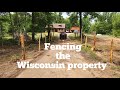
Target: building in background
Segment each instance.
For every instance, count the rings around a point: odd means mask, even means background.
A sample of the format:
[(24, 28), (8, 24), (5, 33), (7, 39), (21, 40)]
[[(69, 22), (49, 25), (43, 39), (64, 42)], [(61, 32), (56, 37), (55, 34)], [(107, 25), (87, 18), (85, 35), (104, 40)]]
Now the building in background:
[(76, 29), (79, 33), (80, 31), (80, 27), (76, 26), (72, 26), (74, 27), (71, 27), (70, 32), (74, 32)]
[[(51, 24), (50, 27), (54, 32), (65, 32), (65, 24), (61, 24), (55, 23), (57, 24)], [(47, 28), (47, 27), (46, 26), (46, 28)]]

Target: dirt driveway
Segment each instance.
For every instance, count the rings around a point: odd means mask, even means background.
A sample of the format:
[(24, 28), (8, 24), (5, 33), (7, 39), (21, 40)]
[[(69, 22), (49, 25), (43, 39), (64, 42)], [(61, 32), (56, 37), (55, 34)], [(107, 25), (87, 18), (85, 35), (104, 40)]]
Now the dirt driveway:
[[(28, 69), (28, 68), (26, 69), (15, 78), (102, 78), (100, 77), (105, 78), (118, 77), (120, 76), (114, 76), (115, 73), (109, 68), (109, 64), (108, 66), (104, 71), (97, 69), (91, 69), (83, 70), (79, 68), (76, 68), (71, 70), (67, 70), (67, 68), (53, 69), (50, 68), (46, 69), (40, 69), (42, 68), (34, 69), (36, 68), (32, 69)], [(71, 59), (67, 60), (62, 60), (59, 62), (63, 62), (66, 66), (67, 64), (68, 63), (92, 63), (93, 61), (85, 58), (86, 56), (82, 54), (84, 53), (80, 52), (79, 53), (74, 51), (64, 50), (65, 51), (61, 51), (61, 52), (65, 54), (65, 53), (69, 53), (71, 55)], [(48, 50), (45, 54), (36, 58), (36, 62), (34, 63), (52, 63), (56, 62), (56, 59), (55, 54), (59, 52), (60, 51), (55, 50)], [(65, 43), (75, 44), (75, 42), (71, 42), (69, 39), (67, 40), (63, 42), (64, 41), (59, 41), (59, 44), (67, 44)]]

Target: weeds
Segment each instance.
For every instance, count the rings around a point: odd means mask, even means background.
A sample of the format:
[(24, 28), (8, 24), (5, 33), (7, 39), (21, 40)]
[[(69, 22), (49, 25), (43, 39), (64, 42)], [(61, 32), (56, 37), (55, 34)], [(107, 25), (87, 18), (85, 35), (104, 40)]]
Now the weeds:
[(14, 62), (18, 61), (20, 59), (20, 55), (19, 54), (15, 54), (11, 56), (11, 61)]
[(88, 53), (91, 59), (96, 60), (100, 60), (100, 56), (99, 58), (93, 50), (92, 52), (90, 47), (89, 45), (86, 49), (84, 46), (83, 46), (81, 50), (83, 52)]
[(111, 69), (115, 70), (119, 70), (120, 72), (120, 66), (112, 66)]

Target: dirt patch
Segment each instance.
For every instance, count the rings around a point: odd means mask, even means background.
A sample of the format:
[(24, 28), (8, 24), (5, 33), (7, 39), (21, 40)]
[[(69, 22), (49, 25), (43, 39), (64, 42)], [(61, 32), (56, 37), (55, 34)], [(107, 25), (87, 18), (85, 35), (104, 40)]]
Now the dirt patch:
[[(21, 72), (25, 70), (26, 69), (21, 69), (17, 68), (17, 64), (16, 63), (17, 61), (21, 61), (21, 51), (22, 53), (21, 48), (19, 45), (12, 45), (8, 46), (4, 45), (3, 47), (0, 47), (0, 78), (13, 78), (20, 74)], [(44, 45), (45, 44), (41, 43), (41, 49), (42, 50), (38, 51), (38, 46), (39, 48), (38, 42), (34, 43), (36, 44), (26, 43), (25, 47), (26, 55), (26, 60), (32, 62), (34, 62), (38, 59), (35, 59), (41, 56), (43, 56), (43, 53), (45, 53), (44, 49)], [(55, 36), (55, 41), (51, 43), (56, 43), (58, 40), (57, 36), (56, 38)]]
[[(0, 51), (0, 78), (11, 78), (15, 77), (23, 71), (25, 69), (18, 69), (17, 66), (16, 62), (21, 60), (21, 50), (20, 46), (5, 46), (1, 48)], [(26, 59), (33, 60), (39, 56), (42, 55), (43, 51), (44, 50), (42, 50), (38, 52), (37, 48), (38, 50), (37, 44), (33, 44), (33, 45), (26, 46)], [(40, 47), (43, 48), (43, 47), (44, 46)]]
[[(0, 76), (1, 78), (5, 78), (24, 77), (39, 77), (58, 78), (67, 78), (71, 77), (76, 78), (84, 77), (88, 78), (90, 77), (105, 78), (120, 77), (120, 68), (118, 67), (120, 62), (119, 63), (120, 57), (120, 53), (118, 49), (116, 49), (120, 47), (120, 45), (118, 45), (120, 42), (120, 40), (118, 39), (114, 39), (116, 40), (114, 43), (114, 49), (113, 64), (109, 63), (109, 47), (111, 47), (107, 44), (110, 44), (111, 38), (109, 39), (108, 37), (104, 38), (97, 37), (97, 41), (96, 43), (97, 47), (97, 51), (91, 52), (85, 52), (83, 51), (79, 53), (77, 53), (73, 51), (61, 51), (64, 53), (68, 53), (72, 56), (71, 60), (62, 60), (59, 62), (64, 62), (66, 66), (68, 62), (69, 63), (86, 63), (102, 62), (107, 63), (108, 67), (103, 71), (96, 69), (89, 69), (85, 71), (78, 69), (72, 69), (71, 71), (67, 71), (66, 69), (29, 69), (18, 69), (16, 65), (16, 61), (20, 61), (21, 50), (19, 46), (7, 48), (8, 47), (0, 49)], [(43, 63), (47, 62), (51, 63), (56, 61), (54, 54), (59, 51), (52, 50), (54, 51), (48, 50), (50, 51), (43, 51), (44, 45), (41, 46), (41, 50), (42, 51), (38, 52), (38, 44), (31, 44), (30, 46), (26, 47), (27, 51), (26, 53), (27, 55), (27, 62), (28, 60), (31, 62)], [(60, 40), (55, 42), (62, 44), (69, 43), (72, 44), (79, 44), (81, 43), (77, 40), (71, 40), (68, 38), (67, 40), (63, 41)], [(93, 39), (92, 37), (88, 37), (88, 44), (93, 45)], [(106, 43), (103, 43), (104, 42)]]
[[(96, 36), (96, 49), (95, 53), (100, 57), (102, 57), (103, 61), (109, 62), (110, 60), (110, 51), (111, 41), (113, 38), (113, 63), (117, 65), (120, 65), (120, 43), (119, 45), (120, 41), (120, 38), (117, 38), (106, 35), (102, 35), (100, 36)], [(93, 45), (93, 41), (94, 43), (93, 37), (95, 36), (91, 35), (88, 35), (88, 45), (89, 43), (92, 47)]]
[[(120, 77), (120, 74), (116, 71), (116, 67), (113, 71), (111, 68), (112, 65), (106, 62), (108, 66), (107, 67), (104, 71), (103, 71), (99, 69), (90, 69), (84, 70), (76, 68), (71, 69), (70, 71), (65, 68), (66, 69), (47, 69), (49, 68), (45, 69), (27, 69), (17, 76), (17, 78), (30, 78), (28, 77), (35, 78), (115, 78), (113, 77), (117, 78)], [(60, 63), (64, 63), (66, 67), (68, 63), (93, 63), (102, 62), (102, 58), (99, 58), (99, 56), (91, 57), (91, 54), (88, 52), (86, 52), (82, 51), (78, 53), (78, 52), (66, 50), (63, 50), (60, 52), (65, 53), (69, 53), (71, 56), (70, 60), (59, 60)], [(56, 62), (55, 56), (54, 56), (56, 52), (59, 52), (55, 50), (50, 50), (48, 51), (41, 56), (37, 57), (35, 63), (52, 63)], [(70, 43), (71, 44), (80, 44), (80, 43), (75, 41), (75, 42), (71, 40), (67, 40), (63, 41), (59, 41), (60, 46), (62, 44)]]

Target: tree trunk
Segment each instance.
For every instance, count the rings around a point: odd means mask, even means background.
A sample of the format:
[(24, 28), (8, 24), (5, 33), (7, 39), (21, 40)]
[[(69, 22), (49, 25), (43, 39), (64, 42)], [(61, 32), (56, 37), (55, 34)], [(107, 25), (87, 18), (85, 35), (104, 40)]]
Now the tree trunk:
[(34, 33), (35, 29), (35, 12), (32, 12), (32, 41), (35, 42), (35, 31)]
[[(14, 25), (16, 26), (14, 33), (14, 39), (19, 40), (20, 36), (20, 33), (19, 22), (18, 12), (16, 12), (15, 21)], [(18, 40), (18, 44), (19, 46), (19, 42)]]
[(51, 41), (50, 38), (50, 26), (48, 24), (48, 35), (49, 43)]
[(0, 36), (1, 42), (1, 46), (3, 46), (3, 39), (2, 35), (3, 37), (2, 28), (2, 21), (0, 24)]
[(25, 22), (24, 20), (25, 24), (23, 28), (24, 32), (23, 30), (24, 33), (25, 39), (25, 41), (28, 41), (29, 37), (27, 34), (26, 28), (27, 16), (27, 12), (26, 11), (24, 15), (25, 19)]
[(82, 12), (79, 12), (80, 20), (80, 33), (81, 43), (82, 45)]
[(41, 33), (41, 41), (42, 39), (42, 31)]
[(14, 32), (14, 28), (12, 18), (11, 13), (9, 11), (10, 22), (11, 28), (13, 39), (15, 39)]

